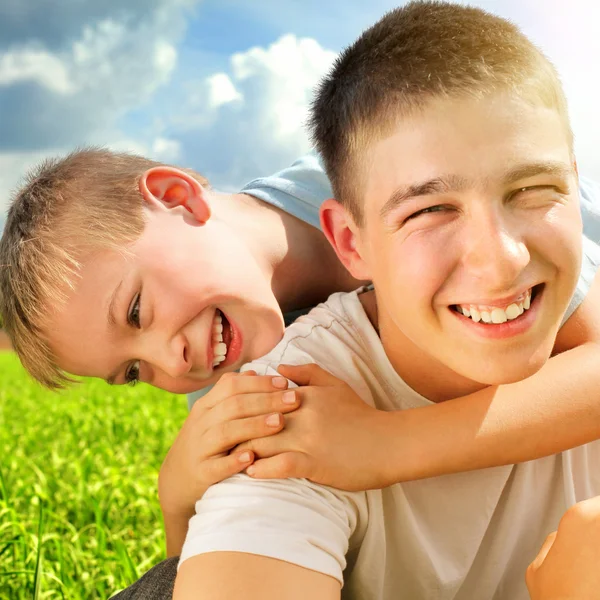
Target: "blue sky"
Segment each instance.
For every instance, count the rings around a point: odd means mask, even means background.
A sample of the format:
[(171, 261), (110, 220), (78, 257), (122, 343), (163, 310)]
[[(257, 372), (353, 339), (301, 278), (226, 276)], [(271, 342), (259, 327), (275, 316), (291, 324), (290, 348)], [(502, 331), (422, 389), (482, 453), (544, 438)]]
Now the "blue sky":
[[(276, 171), (310, 148), (303, 125), (313, 86), (329, 66), (337, 53), (387, 10), (403, 3), (383, 0), (105, 0), (0, 0), (0, 211), (6, 209), (10, 191), (27, 170), (45, 157), (60, 154), (82, 145), (100, 144), (145, 154), (160, 160), (195, 168), (222, 189), (235, 189), (251, 178)], [(542, 47), (559, 68), (569, 98), (580, 171), (600, 181), (600, 156), (594, 144), (600, 136), (600, 121), (597, 117), (597, 65), (600, 54), (598, 30), (600, 4), (590, 0), (480, 0), (473, 3), (514, 20)]]

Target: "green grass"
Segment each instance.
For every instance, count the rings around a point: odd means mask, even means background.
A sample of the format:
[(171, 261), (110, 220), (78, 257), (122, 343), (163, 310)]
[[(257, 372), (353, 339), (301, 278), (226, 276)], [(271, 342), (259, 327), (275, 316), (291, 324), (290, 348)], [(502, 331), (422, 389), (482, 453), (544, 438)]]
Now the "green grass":
[(39, 598), (84, 599), (107, 598), (134, 581), (151, 566), (164, 558), (164, 542), (156, 482), (159, 466), (187, 412), (184, 398), (144, 386), (111, 388), (100, 381), (91, 381), (61, 394), (48, 393), (28, 378), (12, 354), (0, 352), (0, 598), (8, 600)]

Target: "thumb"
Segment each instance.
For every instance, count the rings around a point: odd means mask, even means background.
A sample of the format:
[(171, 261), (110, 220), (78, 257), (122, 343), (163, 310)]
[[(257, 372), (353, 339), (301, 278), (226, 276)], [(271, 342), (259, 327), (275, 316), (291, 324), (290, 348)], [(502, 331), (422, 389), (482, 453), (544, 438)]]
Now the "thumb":
[(311, 363), (304, 365), (280, 365), (277, 370), (283, 376), (300, 386), (322, 386), (340, 384), (339, 380), (316, 364)]

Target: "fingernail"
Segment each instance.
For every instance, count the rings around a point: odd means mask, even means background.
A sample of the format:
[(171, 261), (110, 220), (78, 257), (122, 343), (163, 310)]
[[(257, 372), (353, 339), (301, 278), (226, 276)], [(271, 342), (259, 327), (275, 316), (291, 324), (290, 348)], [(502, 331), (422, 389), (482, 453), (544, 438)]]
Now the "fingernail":
[(245, 463), (250, 461), (251, 460), (251, 456), (250, 452), (244, 452), (238, 456), (238, 460), (242, 463)]
[(266, 419), (266, 421), (267, 425), (271, 426), (276, 427), (280, 425), (280, 418), (281, 420), (280, 414), (277, 413), (269, 415)]
[(254, 475), (254, 474), (256, 470), (254, 466), (252, 465), (246, 469), (246, 473), (251, 476)]
[(292, 390), (290, 390), (285, 392), (282, 396), (282, 402), (285, 404), (294, 404), (296, 400), (295, 397), (295, 392)]
[(284, 389), (287, 387), (287, 380), (286, 378), (277, 376), (272, 379), (272, 383), (275, 388)]

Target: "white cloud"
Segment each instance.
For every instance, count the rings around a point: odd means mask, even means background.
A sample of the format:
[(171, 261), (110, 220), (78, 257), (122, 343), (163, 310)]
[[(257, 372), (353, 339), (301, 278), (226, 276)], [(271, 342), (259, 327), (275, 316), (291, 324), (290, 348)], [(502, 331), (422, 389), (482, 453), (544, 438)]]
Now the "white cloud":
[(218, 73), (209, 77), (208, 77), (206, 81), (208, 89), (208, 109), (216, 109), (227, 103), (242, 99), (241, 95), (237, 90), (228, 75), (224, 73)]
[[(73, 23), (68, 39), (45, 46), (42, 38), (19, 40), (0, 51), (0, 104), (10, 117), (0, 119), (0, 210), (6, 205), (10, 189), (17, 183), (14, 173), (22, 174), (26, 168), (45, 156), (64, 153), (80, 145), (101, 144), (137, 152), (174, 158), (178, 156), (176, 142), (152, 141), (161, 131), (148, 132), (149, 139), (135, 140), (121, 133), (119, 119), (130, 111), (146, 104), (158, 88), (169, 81), (177, 64), (177, 45), (185, 29), (185, 11), (195, 0), (151, 0), (135, 19), (117, 1), (106, 7), (102, 17), (81, 23), (78, 33)], [(94, 0), (88, 0), (89, 7), (93, 8)], [(78, 7), (86, 5), (78, 0)]]
[(181, 147), (178, 141), (161, 137), (157, 137), (153, 142), (150, 156), (156, 160), (168, 163), (176, 163), (180, 160), (181, 154)]
[(27, 81), (36, 82), (50, 91), (60, 95), (68, 94), (74, 92), (74, 85), (70, 78), (67, 66), (56, 56), (44, 51), (24, 50), (8, 52), (0, 56), (0, 86), (8, 86), (18, 82)]
[(331, 65), (337, 54), (324, 48), (313, 39), (296, 37), (289, 33), (267, 47), (257, 47), (232, 55), (228, 72), (217, 73), (196, 84), (188, 86), (188, 103), (180, 116), (174, 122), (186, 161), (209, 177), (218, 186), (234, 189), (252, 177), (267, 174), (286, 165), (310, 148), (305, 124), (314, 86)]

